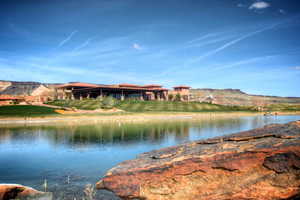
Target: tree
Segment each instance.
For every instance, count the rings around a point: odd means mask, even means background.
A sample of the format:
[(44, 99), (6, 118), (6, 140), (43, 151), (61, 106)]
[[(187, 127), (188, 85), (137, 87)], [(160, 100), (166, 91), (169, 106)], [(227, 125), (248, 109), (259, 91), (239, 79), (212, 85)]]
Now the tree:
[(169, 94), (168, 97), (169, 101), (173, 101), (174, 95), (173, 94)]
[(116, 101), (113, 97), (109, 96), (108, 97), (104, 97), (102, 101), (102, 108), (107, 109), (112, 108), (116, 103)]
[(181, 96), (178, 92), (175, 96), (175, 101), (181, 101)]

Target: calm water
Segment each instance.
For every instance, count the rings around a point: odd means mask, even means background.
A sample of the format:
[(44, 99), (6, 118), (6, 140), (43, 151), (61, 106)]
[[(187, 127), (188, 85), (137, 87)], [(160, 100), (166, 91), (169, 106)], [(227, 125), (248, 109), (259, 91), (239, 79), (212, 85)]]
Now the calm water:
[[(137, 154), (177, 144), (199, 139), (203, 139), (260, 127), (272, 123), (285, 123), (291, 121), (300, 120), (300, 116), (275, 116), (269, 117), (257, 116), (255, 117), (242, 117), (226, 119), (211, 119), (189, 122), (185, 121), (141, 124), (105, 124), (80, 125), (76, 126), (72, 125), (40, 126), (25, 126), (0, 128), (0, 183), (18, 183), (34, 187), (41, 190), (44, 180), (47, 180), (49, 186), (48, 190), (58, 193), (70, 193), (81, 190), (88, 183), (94, 183), (100, 179), (106, 171), (122, 161), (135, 158)], [(71, 187), (73, 191), (68, 191)]]

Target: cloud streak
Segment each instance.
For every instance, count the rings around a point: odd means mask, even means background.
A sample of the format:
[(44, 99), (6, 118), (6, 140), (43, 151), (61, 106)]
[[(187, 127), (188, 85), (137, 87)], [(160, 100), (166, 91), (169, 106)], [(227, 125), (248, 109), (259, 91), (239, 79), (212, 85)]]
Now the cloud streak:
[(137, 50), (142, 50), (142, 48), (139, 44), (135, 43), (134, 43), (132, 47)]
[(89, 46), (90, 41), (94, 38), (90, 38), (88, 39), (83, 43), (77, 47), (73, 49), (73, 51), (77, 51), (87, 46), (88, 44)]
[(220, 33), (210, 33), (205, 35), (204, 35), (200, 37), (187, 42), (189, 44), (193, 44), (193, 43), (197, 42), (210, 38), (218, 36)]
[(214, 71), (228, 69), (238, 67), (246, 64), (255, 63), (259, 61), (265, 60), (274, 57), (273, 55), (268, 55), (270, 56), (265, 56), (252, 58), (248, 59), (235, 62), (225, 65), (220, 66), (222, 67), (217, 67), (212, 70)]
[(207, 40), (205, 38), (205, 40), (200, 42), (196, 42), (189, 44), (185, 47), (183, 48), (192, 48), (196, 47), (197, 48), (205, 46), (214, 44), (222, 42), (233, 38), (235, 36), (233, 35), (225, 35), (227, 36), (218, 37), (220, 38), (215, 38)]
[(62, 47), (64, 45), (69, 41), (70, 41), (73, 36), (79, 31), (76, 30), (74, 31), (66, 38), (59, 43), (58, 48)]
[(244, 35), (236, 39), (229, 41), (231, 42), (226, 43), (223, 45), (213, 50), (208, 52), (201, 56), (197, 58), (192, 60), (190, 64), (193, 63), (197, 62), (207, 57), (211, 56), (220, 52), (236, 44), (237, 43), (242, 41), (253, 36), (268, 30), (270, 30), (276, 27), (279, 24), (276, 24), (269, 26), (258, 30)]
[(250, 5), (249, 9), (252, 10), (252, 9), (259, 10), (264, 9), (270, 7), (270, 4), (266, 2), (262, 1), (257, 1), (259, 2), (256, 2)]

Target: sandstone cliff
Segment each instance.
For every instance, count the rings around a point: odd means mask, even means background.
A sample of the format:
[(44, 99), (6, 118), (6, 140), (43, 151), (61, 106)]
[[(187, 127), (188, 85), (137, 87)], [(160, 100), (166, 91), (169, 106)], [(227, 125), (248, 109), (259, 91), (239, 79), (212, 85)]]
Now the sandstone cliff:
[(191, 89), (190, 92), (191, 96), (191, 100), (195, 101), (206, 102), (211, 102), (216, 104), (227, 105), (237, 105), (254, 106), (252, 105), (259, 106), (263, 106), (271, 104), (300, 104), (300, 97), (285, 97), (271, 96), (253, 95), (245, 93), (238, 89), (211, 89), (207, 88), (209, 89)]
[(55, 93), (55, 86), (59, 84), (44, 84), (37, 82), (27, 82), (7, 81), (0, 81), (0, 95), (20, 96), (46, 96), (50, 98), (53, 98)]
[(39, 191), (36, 190), (30, 187), (25, 186), (17, 184), (0, 184), (0, 200), (9, 200), (13, 199), (26, 200), (32, 199), (39, 200), (51, 200), (52, 198), (52, 194)]
[(109, 171), (103, 179), (97, 183), (97, 189), (106, 189), (112, 191), (117, 195), (124, 199), (173, 200), (171, 199), (190, 200), (200, 199), (203, 200), (241, 200), (257, 199), (262, 200), (285, 199), (298, 199), (300, 196), (300, 121), (282, 125), (276, 124), (267, 126), (262, 128), (207, 140), (203, 140), (142, 154), (137, 159), (123, 162)]
[(11, 82), (7, 81), (0, 81), (0, 92), (4, 91), (5, 89), (11, 85)]

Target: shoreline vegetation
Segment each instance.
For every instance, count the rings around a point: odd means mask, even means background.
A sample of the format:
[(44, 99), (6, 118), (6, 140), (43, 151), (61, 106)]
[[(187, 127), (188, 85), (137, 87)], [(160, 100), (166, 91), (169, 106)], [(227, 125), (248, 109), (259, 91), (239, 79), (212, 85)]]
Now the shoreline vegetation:
[(116, 108), (128, 112), (205, 112), (209, 111), (213, 112), (220, 111), (255, 111), (254, 107), (246, 106), (229, 106), (207, 103), (194, 102), (172, 101), (150, 101), (132, 100), (128, 100), (120, 101), (110, 97), (106, 97), (101, 100), (99, 99), (70, 100), (57, 100), (46, 103), (53, 106), (58, 106), (66, 108), (72, 108), (84, 110), (88, 110), (107, 109)]
[(168, 120), (187, 120), (208, 119), (218, 117), (234, 117), (243, 116), (266, 115), (270, 115), (274, 114), (279, 115), (300, 115), (300, 105), (278, 104), (266, 106), (263, 111), (258, 111), (256, 106), (229, 106), (206, 103), (192, 102), (168, 101), (141, 101), (135, 100), (117, 101), (114, 99), (98, 100), (100, 99), (87, 99), (85, 100), (64, 100), (49, 102), (44, 105), (20, 105), (0, 106), (0, 124), (34, 124), (49, 123), (66, 122), (83, 123), (106, 122), (138, 122)]
[[(263, 116), (264, 114), (260, 112), (206, 112), (198, 113), (172, 112), (166, 113), (160, 112), (150, 112), (148, 113), (121, 113), (99, 114), (87, 114), (65, 115), (52, 115), (36, 117), (0, 117), (0, 126), (33, 125), (49, 124), (47, 125), (55, 124), (55, 125), (67, 123), (71, 125), (79, 124), (84, 125), (84, 124), (105, 123), (141, 123), (150, 122), (173, 121), (188, 121), (207, 120), (219, 118), (233, 118), (238, 117), (259, 116)], [(300, 115), (300, 111), (296, 112), (281, 112), (277, 115)]]
[(223, 105), (204, 102), (195, 102), (173, 101), (152, 101), (128, 100), (120, 101), (115, 99), (111, 97), (107, 97), (101, 100), (99, 99), (69, 100), (57, 100), (46, 103), (49, 105), (62, 107), (67, 108), (86, 110), (108, 109), (115, 108), (127, 112), (229, 112), (238, 111), (255, 112), (259, 111), (268, 112), (281, 112), (300, 111), (300, 104), (271, 104), (263, 106), (254, 106), (232, 105)]

